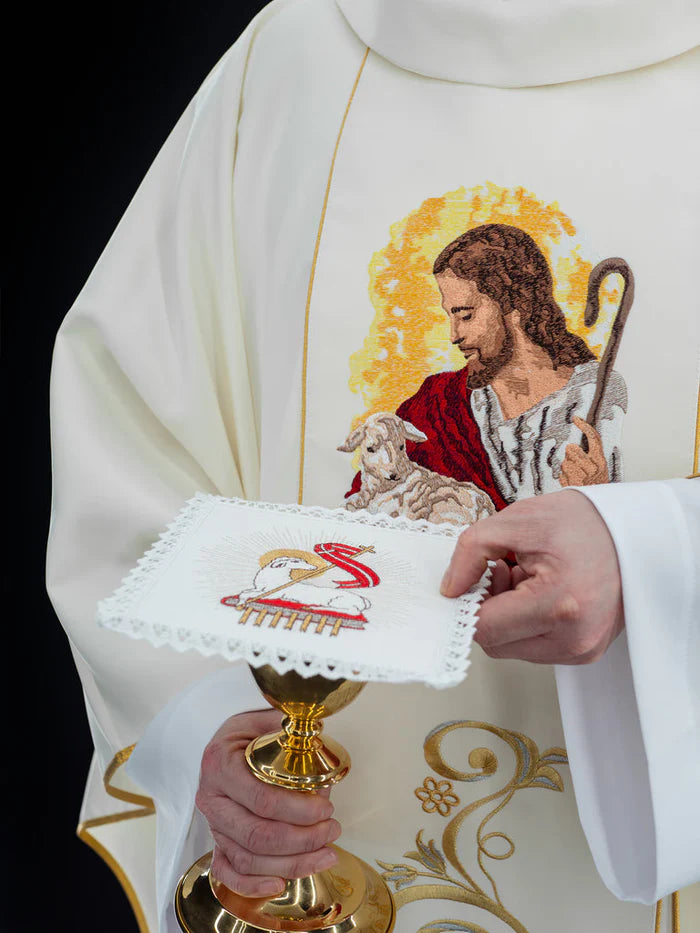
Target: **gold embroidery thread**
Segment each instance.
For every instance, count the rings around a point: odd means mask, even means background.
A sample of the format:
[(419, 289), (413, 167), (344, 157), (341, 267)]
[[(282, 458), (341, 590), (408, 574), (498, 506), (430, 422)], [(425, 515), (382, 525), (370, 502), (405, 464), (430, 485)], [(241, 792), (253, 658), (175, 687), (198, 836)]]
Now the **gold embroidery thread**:
[[(515, 842), (501, 830), (486, 831), (489, 822), (506, 808), (517, 792), (529, 788), (542, 788), (562, 792), (564, 787), (562, 778), (555, 766), (569, 763), (564, 748), (552, 747), (541, 753), (533, 740), (520, 733), (477, 721), (456, 721), (442, 724), (428, 735), (424, 744), (425, 760), (442, 781), (429, 776), (414, 792), (426, 813), (437, 812), (446, 817), (456, 805), (453, 781), (474, 783), (495, 775), (499, 766), (498, 757), (491, 749), (480, 746), (472, 749), (468, 757), (470, 772), (460, 771), (448, 763), (443, 755), (442, 744), (445, 737), (456, 730), (465, 729), (486, 731), (504, 741), (515, 754), (516, 766), (513, 775), (500, 789), (464, 807), (449, 821), (442, 834), (442, 851), (432, 839), (426, 842), (421, 828), (416, 835), (416, 849), (405, 853), (404, 858), (418, 864), (378, 862), (387, 883), (393, 887), (397, 909), (409, 903), (425, 899), (451, 900), (474, 906), (500, 919), (516, 933), (528, 933), (525, 927), (505, 906), (494, 877), (487, 867), (487, 860), (502, 861), (510, 858), (516, 850)], [(486, 811), (476, 831), (476, 848), (477, 864), (487, 883), (480, 882), (467, 871), (458, 854), (458, 841), (463, 825), (468, 817), (485, 807)], [(458, 930), (462, 933), (488, 933), (475, 922), (441, 919), (423, 926), (417, 933), (445, 933)]]
[(459, 805), (460, 800), (453, 792), (453, 784), (449, 781), (436, 782), (431, 776), (425, 778), (422, 786), (414, 791), (417, 798), (421, 801), (423, 811), (427, 813), (437, 812), (441, 815), (446, 817), (454, 807)]
[(693, 463), (693, 473), (687, 478), (700, 478), (700, 387), (699, 385), (698, 394), (698, 398), (694, 444)]
[(300, 457), (298, 499), (300, 505), (303, 501), (305, 454), (307, 383), (308, 347), (309, 335), (310, 307), (317, 261), (333, 176), (335, 164), (341, 139), (347, 119), (370, 50), (367, 46), (363, 57), (343, 116), (332, 156), (314, 250), (306, 300), (302, 357), (301, 415), (300, 432)]
[(122, 801), (137, 804), (138, 809), (121, 813), (115, 813), (89, 819), (79, 824), (76, 831), (77, 836), (87, 845), (108, 865), (120, 884), (128, 900), (135, 917), (140, 933), (150, 933), (144, 912), (134, 888), (122, 867), (110, 852), (96, 838), (89, 830), (110, 824), (152, 815), (156, 810), (151, 798), (120, 789), (111, 783), (116, 772), (129, 758), (135, 746), (131, 745), (117, 752), (107, 768), (103, 777), (104, 788), (107, 794)]

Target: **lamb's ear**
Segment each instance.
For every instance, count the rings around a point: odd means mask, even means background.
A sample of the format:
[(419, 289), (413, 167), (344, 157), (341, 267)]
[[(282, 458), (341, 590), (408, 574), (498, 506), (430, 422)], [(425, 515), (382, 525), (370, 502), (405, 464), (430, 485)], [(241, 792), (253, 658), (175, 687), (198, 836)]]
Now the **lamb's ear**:
[(427, 440), (427, 435), (418, 429), (411, 423), (402, 419), (402, 423), (405, 436), (408, 440), (418, 443), (423, 442)]
[(337, 450), (343, 452), (352, 452), (360, 445), (364, 436), (364, 423), (352, 431), (348, 436), (344, 444), (337, 447)]

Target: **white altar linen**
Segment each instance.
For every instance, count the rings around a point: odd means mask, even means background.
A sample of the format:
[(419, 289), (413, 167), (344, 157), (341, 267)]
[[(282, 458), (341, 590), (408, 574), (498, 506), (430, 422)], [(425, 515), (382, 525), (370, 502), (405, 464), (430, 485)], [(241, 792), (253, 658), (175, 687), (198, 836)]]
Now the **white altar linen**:
[(300, 674), (388, 682), (421, 681), (436, 687), (453, 687), (465, 677), (478, 608), (486, 592), (490, 571), (464, 596), (451, 600), (439, 595), (439, 583), (460, 531), (458, 526), (313, 507), (287, 506), (200, 494), (191, 499), (112, 596), (99, 603), (98, 620), (105, 627), (181, 651), (194, 648), (205, 655), (218, 654), (230, 660), (243, 658), (253, 665), (271, 664), (282, 673), (295, 668)]

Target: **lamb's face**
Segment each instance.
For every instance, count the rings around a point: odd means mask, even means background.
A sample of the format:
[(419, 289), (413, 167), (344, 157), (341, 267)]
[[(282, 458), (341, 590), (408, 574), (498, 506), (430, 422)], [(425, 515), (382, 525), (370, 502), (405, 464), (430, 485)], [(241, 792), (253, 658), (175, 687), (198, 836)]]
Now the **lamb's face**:
[(315, 570), (315, 566), (300, 558), (293, 556), (283, 556), (274, 559), (267, 564), (265, 569), (269, 568), (278, 569), (287, 569), (290, 575), (293, 570)]
[(406, 440), (418, 443), (427, 441), (427, 436), (409, 422), (392, 413), (380, 412), (369, 416), (363, 424), (353, 430), (344, 443), (338, 447), (338, 451), (353, 452), (359, 448), (361, 453), (361, 468), (363, 476), (373, 477), (383, 485), (398, 482), (410, 474), (413, 466), (406, 452)]
[(406, 452), (406, 434), (403, 421), (396, 415), (390, 419), (385, 417), (374, 421), (370, 418), (365, 424), (364, 435), (360, 446), (362, 469), (386, 483), (398, 482), (411, 471), (411, 463)]

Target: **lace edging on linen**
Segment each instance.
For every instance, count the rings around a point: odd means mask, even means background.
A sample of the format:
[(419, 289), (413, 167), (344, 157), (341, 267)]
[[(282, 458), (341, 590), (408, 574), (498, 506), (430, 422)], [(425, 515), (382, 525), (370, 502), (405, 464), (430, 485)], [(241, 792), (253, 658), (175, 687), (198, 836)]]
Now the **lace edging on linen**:
[(491, 580), (492, 564), (468, 593), (454, 599), (454, 614), (452, 630), (443, 650), (437, 675), (429, 680), (421, 673), (372, 664), (357, 665), (342, 658), (320, 659), (303, 650), (283, 650), (240, 638), (209, 635), (182, 627), (176, 629), (139, 618), (133, 611), (155, 583), (158, 570), (164, 570), (177, 554), (189, 533), (202, 523), (219, 502), (266, 511), (303, 514), (306, 518), (387, 528), (414, 535), (429, 535), (457, 539), (462, 528), (448, 524), (436, 525), (425, 520), (411, 520), (407, 518), (310, 506), (261, 502), (197, 493), (183, 508), (123, 581), (114, 594), (98, 604), (97, 624), (137, 639), (146, 639), (157, 647), (167, 645), (181, 652), (193, 649), (206, 656), (219, 655), (229, 660), (243, 659), (254, 666), (270, 664), (282, 673), (294, 669), (304, 676), (322, 675), (326, 677), (379, 682), (401, 682), (422, 681), (439, 688), (454, 686), (464, 678), (470, 663), (469, 655), (478, 612)]

